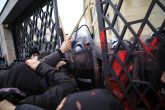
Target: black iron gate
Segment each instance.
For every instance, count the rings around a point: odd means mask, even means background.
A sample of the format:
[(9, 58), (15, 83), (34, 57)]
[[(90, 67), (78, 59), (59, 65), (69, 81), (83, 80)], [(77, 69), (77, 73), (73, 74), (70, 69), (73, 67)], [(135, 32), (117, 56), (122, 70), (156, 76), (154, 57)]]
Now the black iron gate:
[(57, 0), (34, 0), (34, 1), (31, 5), (18, 19), (15, 24), (14, 29), (15, 29), (14, 32), (15, 33), (14, 38), (17, 56), (17, 58), (20, 62), (21, 61), (28, 56), (29, 52), (28, 54), (30, 48), (35, 46), (41, 51), (51, 50), (49, 51), (52, 52), (57, 48), (58, 48), (63, 40), (62, 34), (60, 34), (60, 30), (58, 18), (58, 13)]
[[(123, 0), (116, 0), (117, 2), (114, 3), (115, 0), (94, 0), (96, 1), (97, 12), (99, 25), (100, 39), (102, 52), (103, 68), (103, 72), (108, 81), (108, 86), (114, 84), (114, 85), (118, 92), (116, 95), (119, 96), (120, 101), (125, 104), (125, 109), (134, 109), (138, 107), (146, 108), (150, 110), (156, 110), (156, 109), (160, 110), (164, 107), (165, 103), (164, 99), (161, 94), (156, 91), (150, 83), (142, 80), (136, 79), (129, 70), (128, 65), (130, 62), (131, 56), (134, 55), (133, 62), (138, 62), (138, 58), (135, 56), (142, 56), (147, 54), (151, 54), (152, 49), (157, 39), (155, 39), (151, 46), (151, 48), (146, 46), (139, 38), (140, 38), (145, 26), (148, 26), (152, 32), (154, 32), (155, 36), (160, 36), (161, 33), (165, 26), (165, 21), (164, 19), (158, 30), (150, 21), (149, 17), (155, 5), (165, 12), (165, 7), (163, 3), (159, 0), (152, 0), (144, 17), (140, 19), (134, 21), (128, 22), (126, 18), (123, 15), (120, 10), (123, 4)], [(24, 15), (17, 20), (15, 24), (15, 45), (17, 53), (17, 57), (19, 61), (21, 61), (28, 56), (29, 49), (35, 45), (41, 51), (51, 50), (52, 53), (56, 48), (58, 48), (63, 40), (63, 36), (60, 32), (60, 28), (58, 20), (57, 0), (34, 0), (29, 10), (26, 11)], [(107, 34), (109, 30), (115, 35), (118, 40), (117, 46), (113, 51), (112, 56), (110, 50), (108, 48)], [(126, 43), (124, 39), (127, 29), (132, 35), (133, 41), (130, 48)], [(122, 30), (118, 31), (115, 25), (118, 19), (122, 21), (124, 25)], [(114, 11), (113, 19), (110, 21), (106, 14), (109, 7)], [(158, 102), (153, 104), (150, 100), (147, 95), (152, 93), (155, 97), (154, 102)], [(132, 26), (138, 24), (140, 24), (138, 31), (135, 31)], [(127, 85), (120, 80), (124, 73), (125, 80), (127, 80)], [(136, 45), (140, 45), (144, 51), (140, 52)], [(114, 69), (115, 61), (117, 66), (119, 67)], [(135, 77), (136, 75), (136, 67), (135, 69)], [(131, 92), (134, 95), (130, 96)]]
[[(139, 69), (137, 65), (139, 60), (136, 56), (143, 58), (147, 55), (151, 55), (151, 52), (155, 45), (157, 41), (157, 36), (159, 37), (164, 29), (165, 25), (165, 21), (164, 19), (162, 23), (157, 30), (153, 24), (149, 19), (149, 18), (155, 6), (159, 7), (162, 11), (163, 12), (165, 12), (165, 4), (161, 3), (163, 2), (159, 0), (150, 0), (151, 2), (145, 15), (143, 18), (133, 21), (129, 22), (124, 16), (120, 10), (123, 4), (124, 0), (96, 0), (96, 5), (98, 18), (100, 38), (103, 62), (103, 71), (107, 85), (116, 96), (124, 105), (124, 109), (134, 109), (138, 107), (147, 109), (152, 110), (160, 110), (164, 109), (165, 101), (163, 96), (157, 91), (153, 88), (153, 85), (146, 81), (136, 78), (136, 74), (138, 74), (137, 70)], [(145, 26), (146, 26), (153, 32), (155, 37), (153, 41), (148, 48), (141, 39), (141, 34), (143, 31)], [(107, 35), (109, 31), (115, 35), (118, 40), (118, 42), (115, 49), (109, 49)], [(124, 39), (125, 39), (126, 30), (127, 31), (128, 31), (132, 34), (132, 38), (131, 47), (130, 45), (128, 46)], [(122, 29), (119, 32), (115, 26), (116, 23), (119, 18), (122, 21), (124, 25)], [(109, 15), (107, 17), (108, 8), (110, 8), (114, 13), (113, 15)], [(137, 31), (134, 30), (133, 25), (138, 25), (139, 23), (140, 25)], [(131, 68), (130, 64), (134, 66), (134, 71), (132, 72), (130, 68)], [(133, 55), (134, 55), (132, 62), (132, 64), (130, 61)], [(110, 21), (109, 16), (112, 18)], [(143, 49), (139, 49), (140, 46)], [(144, 67), (147, 65), (143, 65)], [(148, 95), (151, 94), (153, 95)]]

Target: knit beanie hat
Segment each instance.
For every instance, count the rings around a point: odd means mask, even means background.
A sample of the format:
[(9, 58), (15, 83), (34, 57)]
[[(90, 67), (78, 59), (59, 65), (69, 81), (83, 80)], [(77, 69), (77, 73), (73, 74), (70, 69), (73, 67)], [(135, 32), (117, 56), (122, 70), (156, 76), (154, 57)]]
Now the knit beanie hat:
[(31, 49), (30, 47), (29, 53), (29, 57), (30, 57), (34, 54), (39, 54), (39, 49), (38, 51), (37, 47), (32, 47)]

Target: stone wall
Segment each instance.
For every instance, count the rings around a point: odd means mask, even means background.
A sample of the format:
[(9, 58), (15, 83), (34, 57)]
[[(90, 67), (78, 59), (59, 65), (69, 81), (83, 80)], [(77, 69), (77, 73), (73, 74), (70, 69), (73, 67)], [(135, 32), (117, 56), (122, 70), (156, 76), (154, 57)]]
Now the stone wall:
[[(147, 11), (149, 7), (152, 0), (124, 0), (120, 11), (121, 13), (126, 19), (129, 22), (140, 19), (143, 19), (146, 14)], [(153, 25), (156, 28), (160, 27), (165, 17), (165, 14), (161, 8), (156, 4), (153, 9), (150, 16), (149, 15), (149, 20)], [(98, 31), (98, 25), (97, 20), (94, 15), (92, 24), (94, 27), (94, 33), (96, 36), (96, 42), (100, 41), (97, 39), (99, 39), (97, 29)], [(124, 26), (123, 20), (122, 22), (120, 18), (119, 17), (117, 22), (118, 22), (115, 26), (115, 27), (120, 34)], [(112, 21), (114, 14), (113, 8), (109, 7), (108, 10), (107, 14), (106, 14), (110, 21)], [(152, 32), (147, 25), (144, 28), (144, 30), (141, 35), (143, 36), (147, 36)], [(124, 37), (124, 39), (129, 39), (133, 36), (129, 30), (127, 29), (126, 33)], [(115, 36), (113, 32), (110, 30), (108, 30), (107, 33), (107, 39), (111, 39), (111, 37)], [(133, 29), (137, 32), (141, 24), (140, 22), (139, 24), (133, 25), (131, 25)], [(91, 9), (94, 10), (96, 10), (96, 7), (94, 6), (93, 5), (95, 5), (95, 0), (90, 0), (91, 3), (92, 1), (92, 7), (95, 7)], [(112, 0), (113, 4), (118, 3), (119, 0)], [(165, 0), (160, 0), (161, 3), (165, 5)], [(89, 14), (86, 14), (86, 19), (90, 17)], [(97, 11), (93, 11), (91, 12), (95, 12)], [(85, 0), (88, 1), (89, 3), (89, 0)], [(92, 14), (95, 15), (97, 14)]]
[(14, 60), (16, 59), (14, 46), (13, 41), (12, 35), (10, 30), (4, 28), (2, 24), (0, 24), (0, 35), (1, 33), (0, 38), (1, 36), (0, 40), (0, 44), (2, 49), (3, 49), (3, 53), (4, 53), (8, 64), (9, 64)]

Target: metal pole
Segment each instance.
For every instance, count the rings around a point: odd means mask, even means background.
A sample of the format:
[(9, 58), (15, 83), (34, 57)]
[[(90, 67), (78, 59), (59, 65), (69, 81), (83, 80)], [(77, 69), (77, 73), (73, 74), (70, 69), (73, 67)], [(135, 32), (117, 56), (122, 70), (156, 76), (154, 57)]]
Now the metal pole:
[[(58, 45), (59, 48), (61, 46), (61, 44), (63, 41), (62, 41), (59, 36), (60, 36), (59, 29), (60, 29), (60, 26), (59, 26), (59, 19), (58, 19), (58, 6), (57, 6), (57, 0), (53, 0), (53, 7), (54, 7), (54, 16), (55, 16), (55, 30), (56, 30), (56, 39), (57, 41), (55, 41), (56, 43), (55, 43), (55, 46)], [(59, 41), (59, 42), (56, 42)], [(58, 44), (57, 44), (58, 43)]]

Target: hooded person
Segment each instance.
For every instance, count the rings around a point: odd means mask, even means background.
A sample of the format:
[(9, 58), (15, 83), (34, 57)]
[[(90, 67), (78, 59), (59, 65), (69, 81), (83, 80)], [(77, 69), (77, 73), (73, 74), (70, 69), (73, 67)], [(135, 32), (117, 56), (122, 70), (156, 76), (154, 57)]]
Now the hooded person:
[(94, 90), (87, 91), (76, 93), (69, 95), (66, 99), (65, 97), (59, 106), (58, 106), (57, 110), (121, 110), (122, 108), (121, 104), (120, 104), (110, 92), (111, 91), (109, 91), (105, 89), (92, 89)]
[[(160, 36), (155, 36), (155, 34), (149, 35), (151, 36), (145, 36), (147, 35), (140, 36), (140, 37), (142, 41), (148, 49), (150, 49), (151, 52), (148, 55), (147, 51), (146, 53), (143, 47), (139, 45), (139, 49), (140, 51), (144, 51), (144, 54), (139, 55), (139, 68), (140, 66), (139, 70), (139, 74), (138, 77), (142, 80), (147, 81), (153, 86), (155, 90), (162, 90), (160, 89), (164, 88), (164, 84), (162, 83), (160, 79), (161, 79), (161, 74), (162, 74), (159, 62), (158, 60), (160, 59), (158, 53), (159, 55), (160, 45), (162, 41), (162, 39), (161, 41), (162, 36), (164, 36), (164, 33), (161, 33)], [(153, 44), (155, 41), (156, 43), (153, 46)]]

